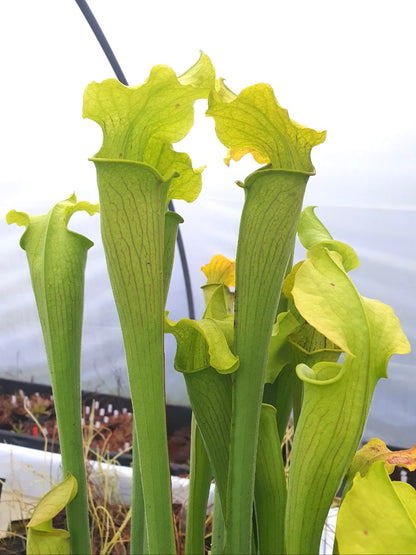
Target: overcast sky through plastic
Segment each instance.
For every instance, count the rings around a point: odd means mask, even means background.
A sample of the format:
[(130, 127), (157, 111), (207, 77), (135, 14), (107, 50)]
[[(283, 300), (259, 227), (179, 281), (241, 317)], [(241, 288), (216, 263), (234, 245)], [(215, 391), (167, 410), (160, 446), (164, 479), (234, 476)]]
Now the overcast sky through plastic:
[[(210, 56), (219, 76), (226, 78), (227, 85), (237, 93), (246, 86), (262, 81), (271, 84), (281, 105), (288, 109), (292, 118), (307, 126), (328, 131), (327, 143), (313, 150), (313, 159), (318, 175), (313, 184), (313, 203), (356, 205), (374, 203), (407, 207), (414, 202), (402, 182), (411, 179), (416, 130), (414, 59), (416, 42), (414, 30), (416, 7), (413, 1), (299, 1), (213, 2), (181, 1), (140, 2), (132, 0), (91, 0), (89, 4), (102, 27), (131, 85), (142, 84), (154, 64), (169, 64), (179, 75), (195, 62), (201, 49)], [(23, 204), (35, 196), (45, 206), (75, 189), (79, 196), (96, 197), (94, 169), (87, 159), (100, 147), (101, 131), (95, 123), (82, 120), (82, 94), (87, 83), (113, 77), (113, 72), (74, 0), (15, 1), (0, 4), (0, 33), (2, 65), (1, 187), (12, 190)], [(208, 164), (205, 181), (208, 189), (211, 171), (223, 171), (233, 191), (233, 179), (245, 174), (236, 163), (228, 172), (221, 165), (222, 148), (212, 133), (213, 122), (204, 118), (201, 106), (192, 147), (196, 165)], [(364, 188), (359, 178), (365, 173), (371, 176)]]

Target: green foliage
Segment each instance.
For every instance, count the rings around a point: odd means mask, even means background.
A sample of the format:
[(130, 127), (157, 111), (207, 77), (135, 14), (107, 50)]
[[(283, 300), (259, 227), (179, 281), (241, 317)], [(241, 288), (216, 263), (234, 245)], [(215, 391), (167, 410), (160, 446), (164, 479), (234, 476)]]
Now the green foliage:
[(25, 226), (26, 230), (21, 238), (20, 245), (26, 252), (40, 321), (42, 328), (54, 397), (60, 440), (64, 473), (71, 472), (78, 482), (79, 492), (76, 499), (67, 509), (68, 526), (70, 531), (72, 552), (84, 555), (90, 551), (86, 479), (83, 457), (83, 448), (81, 422), (80, 360), (84, 291), (84, 274), (88, 249), (94, 244), (89, 239), (72, 231), (68, 230), (67, 225), (73, 213), (77, 211), (86, 211), (90, 216), (98, 212), (98, 206), (83, 201), (78, 203), (74, 194), (67, 199), (58, 203), (45, 215), (30, 217), (25, 213), (12, 210), (7, 215), (7, 222)]
[[(347, 489), (355, 473), (354, 482), (342, 505), (337, 539), (340, 552), (363, 553), (383, 543), (359, 543), (363, 536), (372, 541), (382, 533), (373, 514), (365, 521), (365, 511), (374, 505), (391, 507), (396, 522), (403, 520), (403, 550), (414, 537), (414, 497), (407, 487), (387, 484), (383, 464), (398, 460), (378, 444), (376, 457), (362, 451), (353, 462), (378, 379), (387, 376), (387, 362), (393, 353), (409, 353), (409, 344), (392, 309), (380, 302), (360, 296), (348, 274), (360, 263), (352, 247), (334, 239), (309, 206), (301, 213), (306, 184), (314, 171), (310, 149), (324, 141), (325, 134), (295, 123), (277, 101), (269, 84), (257, 84), (236, 95), (217, 79), (210, 59), (203, 53), (197, 63), (178, 78), (170, 67), (156, 66), (142, 86), (126, 87), (112, 79), (86, 87), (83, 116), (96, 121), (103, 130), (103, 145), (92, 159), (97, 171), (102, 237), (109, 275), (123, 335), (134, 414), (132, 552), (175, 553), (166, 433), (164, 383), (164, 332), (173, 334), (178, 344), (174, 368), (183, 373), (194, 415), (187, 553), (203, 551), (203, 519), (211, 472), (216, 480), (213, 553), (232, 555), (255, 553), (317, 554), (324, 521), (341, 480), (349, 471)], [(227, 164), (249, 153), (262, 165), (241, 183), (245, 193), (235, 262), (216, 255), (203, 269), (208, 283), (203, 287), (206, 309), (199, 322), (184, 318), (175, 323), (166, 317), (165, 306), (173, 261), (176, 232), (183, 218), (166, 210), (171, 197), (193, 202), (200, 192), (202, 168), (194, 169), (187, 154), (175, 151), (172, 145), (184, 138), (193, 125), (193, 105), (197, 99), (208, 99), (208, 115), (214, 118), (218, 138), (228, 149)], [(83, 275), (89, 240), (65, 229), (70, 215), (76, 210), (96, 211), (96, 206), (77, 202), (74, 196), (58, 204), (48, 215), (36, 218), (12, 211), (7, 220), (28, 227), (20, 243), (27, 251), (54, 387), (79, 398), (79, 356), (82, 313)], [(280, 443), (292, 408), (296, 427), (287, 486)], [(296, 232), (307, 253), (307, 259), (292, 267)], [(58, 419), (63, 450), (70, 433), (65, 427), (65, 407)], [(72, 546), (77, 537), (89, 537), (79, 522), (71, 532)], [(85, 486), (85, 476), (75, 473), (80, 493)], [(70, 423), (80, 416), (74, 400)]]
[(286, 480), (280, 440), (276, 423), (276, 410), (272, 405), (262, 404), (259, 427), (259, 439), (257, 453), (255, 484), (255, 514), (257, 530), (257, 541), (259, 548), (259, 553), (270, 554), (281, 553), (285, 551), (283, 534), (287, 492), (286, 487)]
[(231, 348), (233, 337), (233, 316), (228, 314), (226, 310), (224, 289), (226, 286), (219, 285), (213, 293), (208, 304), (204, 317), (199, 322), (185, 318), (176, 323), (166, 318), (165, 323), (165, 332), (174, 335), (178, 345), (175, 361), (175, 369), (181, 372), (197, 372), (212, 367), (219, 373), (228, 374), (236, 371), (239, 364), (238, 358), (232, 353)]
[(261, 405), (266, 372), (267, 353), (281, 293), (282, 283), (292, 252), (306, 185), (309, 177), (315, 172), (310, 159), (311, 149), (325, 140), (325, 134), (304, 127), (290, 120), (287, 111), (280, 107), (270, 86), (261, 84), (246, 88), (236, 98), (220, 81), (210, 97), (208, 114), (214, 118), (218, 137), (230, 149), (228, 158), (237, 160), (250, 151), (256, 160), (270, 165), (253, 172), (241, 185), (245, 190), (245, 201), (240, 223), (237, 251), (234, 351), (240, 362), (233, 384), (229, 471), (225, 517), (227, 529), (226, 538), (226, 551), (230, 553), (248, 553), (252, 547), (252, 515), (257, 447)]
[[(405, 353), (409, 351), (409, 344), (392, 309), (378, 301), (361, 297), (347, 274), (346, 267), (351, 268), (352, 253), (350, 247), (338, 242), (325, 240), (310, 247), (306, 261), (297, 268), (291, 293), (298, 311), (311, 325), (341, 348), (345, 354), (343, 364), (319, 361), (312, 368), (304, 364), (297, 365), (297, 375), (304, 383), (303, 404), (293, 444), (286, 521), (286, 546), (289, 553), (308, 553), (317, 551), (324, 522), (335, 493), (352, 460), (362, 434), (376, 383), (382, 377), (386, 377), (386, 368), (388, 360), (393, 353)], [(302, 525), (302, 535), (295, 533)]]
[(211, 94), (208, 114), (214, 118), (216, 125), (216, 132), (221, 142), (230, 149), (227, 161), (238, 160), (247, 153), (251, 153), (258, 163), (270, 163), (273, 169), (302, 171), (313, 174), (314, 169), (310, 159), (310, 152), (313, 147), (323, 142), (326, 136), (326, 132), (318, 132), (303, 126), (290, 119), (287, 111), (280, 106), (270, 85), (262, 83), (243, 89), (237, 97), (219, 80)]
[(28, 555), (68, 555), (71, 553), (70, 542), (70, 534), (65, 530), (53, 528), (52, 519), (69, 504), (73, 500), (77, 493), (77, 481), (69, 472), (67, 477), (60, 483), (54, 487), (41, 498), (33, 511), (32, 516), (27, 526), (28, 530), (27, 537), (27, 548), (26, 550)]
[(410, 484), (390, 480), (387, 470), (383, 461), (379, 461), (372, 464), (363, 477), (358, 471), (354, 478), (352, 487), (346, 495), (338, 514), (336, 533), (337, 544), (340, 555), (346, 554), (416, 554), (416, 492)]
[[(84, 97), (84, 116), (96, 121), (103, 128), (103, 146), (93, 159), (96, 166), (100, 203), (102, 236), (110, 279), (123, 333), (135, 421), (134, 441), (138, 443), (139, 460), (134, 460), (134, 481), (142, 480), (142, 494), (136, 502), (144, 505), (147, 538), (150, 552), (167, 553), (173, 552), (175, 543), (171, 509), (170, 476), (166, 436), (164, 381), (164, 310), (173, 252), (172, 245), (176, 236), (176, 227), (167, 226), (166, 213), (169, 199), (178, 197), (191, 202), (198, 196), (200, 188), (200, 171), (193, 170), (188, 156), (173, 151), (171, 144), (184, 138), (193, 125), (193, 104), (198, 99), (207, 97), (214, 78), (212, 65), (208, 57), (202, 54), (199, 61), (181, 77), (177, 77), (171, 68), (156, 65), (145, 84), (138, 87), (125, 87), (115, 80), (93, 83), (87, 87)], [(135, 539), (132, 550), (137, 550), (142, 543), (134, 520), (132, 535)], [(133, 496), (133, 507), (137, 500)]]
[(103, 145), (94, 158), (98, 159), (135, 161), (147, 164), (153, 168), (166, 180), (175, 174), (176, 179), (171, 183), (168, 198), (183, 199), (190, 202), (196, 199), (201, 189), (201, 173), (203, 168), (193, 169), (188, 154), (176, 152), (171, 145), (183, 139), (192, 128), (194, 115), (193, 104), (198, 99), (207, 98), (215, 76), (215, 72), (209, 58), (202, 53), (199, 62), (178, 78), (170, 67), (160, 65), (153, 68), (147, 80), (143, 85), (135, 87), (126, 87), (115, 79), (109, 79), (101, 83), (92, 83), (85, 89), (83, 115), (97, 122), (103, 129)]
[[(393, 471), (396, 465), (407, 468), (411, 471), (416, 470), (416, 444), (410, 449), (391, 451), (383, 441), (377, 438), (372, 438), (356, 453), (348, 472), (347, 478), (353, 478), (357, 472), (360, 472), (361, 476), (365, 475), (372, 464), (378, 461), (384, 461), (389, 474)], [(347, 485), (343, 490), (348, 489)]]

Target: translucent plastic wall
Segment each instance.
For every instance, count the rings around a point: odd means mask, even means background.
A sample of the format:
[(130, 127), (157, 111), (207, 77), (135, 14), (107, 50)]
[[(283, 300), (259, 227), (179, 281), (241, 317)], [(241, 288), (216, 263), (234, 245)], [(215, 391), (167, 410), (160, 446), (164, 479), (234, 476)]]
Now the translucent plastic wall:
[[(412, 2), (399, 2), (298, 3), (292, 7), (260, 1), (250, 13), (234, 3), (214, 2), (200, 10), (194, 3), (182, 1), (165, 5), (161, 12), (156, 1), (139, 7), (135, 1), (90, 2), (131, 84), (142, 84), (153, 64), (166, 63), (180, 73), (197, 60), (199, 48), (205, 51), (233, 91), (262, 80), (271, 83), (281, 104), (288, 109), (291, 117), (317, 129), (328, 129), (327, 142), (315, 150), (313, 160), (318, 174), (309, 183), (305, 204), (318, 205), (317, 213), (334, 237), (355, 247), (362, 264), (353, 277), (361, 294), (379, 299), (393, 307), (413, 348), (416, 343), (415, 305), (416, 263), (416, 220), (414, 151), (416, 143), (415, 84), (411, 70), (416, 43), (411, 21)], [(56, 3), (51, 0), (37, 5), (28, 0), (0, 6), (0, 45), (2, 50), (0, 204), (0, 355), (0, 376), (44, 383), (49, 381), (45, 355), (24, 252), (18, 246), (22, 230), (5, 224), (4, 215), (11, 207), (34, 215), (45, 212), (75, 191), (79, 199), (96, 202), (95, 169), (87, 159), (99, 149), (102, 134), (94, 122), (81, 120), (82, 96), (86, 84), (114, 76), (75, 2)], [(227, 168), (222, 161), (225, 153), (215, 138), (212, 122), (204, 117), (205, 104), (197, 105), (196, 126), (179, 150), (188, 150), (196, 167), (206, 164), (201, 197), (191, 205), (178, 203), (176, 207), (185, 220), (182, 229), (190, 269), (197, 316), (202, 314), (201, 267), (216, 253), (234, 257), (243, 192), (235, 183), (256, 167), (252, 160), (244, 160)], [(70, 225), (96, 242), (88, 257), (82, 366), (84, 388), (128, 395), (128, 388), (121, 334), (108, 280), (99, 231), (99, 218), (76, 214)], [(414, 444), (416, 377), (415, 354), (393, 358), (389, 367), (389, 380), (378, 385), (366, 435), (379, 435), (393, 446)], [(166, 339), (167, 401), (184, 405), (188, 402), (182, 377), (173, 370), (174, 338)], [(173, 320), (188, 315), (181, 266), (177, 257), (167, 307)], [(297, 257), (304, 256), (299, 247)]]

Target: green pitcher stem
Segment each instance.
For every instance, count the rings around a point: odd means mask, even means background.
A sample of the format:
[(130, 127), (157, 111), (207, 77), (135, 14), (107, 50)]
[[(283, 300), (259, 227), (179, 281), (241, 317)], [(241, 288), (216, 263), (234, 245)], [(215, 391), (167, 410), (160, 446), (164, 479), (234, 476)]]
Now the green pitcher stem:
[(269, 342), (280, 296), (282, 282), (291, 253), (300, 213), (308, 175), (302, 173), (264, 169), (254, 173), (245, 182), (246, 199), (241, 219), (237, 251), (236, 274), (235, 329), (234, 352), (240, 358), (240, 367), (234, 376), (228, 492), (226, 512), (226, 553), (236, 555), (250, 553), (252, 548), (252, 519), (255, 469), (260, 411)]
[[(91, 552), (88, 510), (88, 496), (86, 478), (81, 420), (81, 396), (79, 387), (77, 393), (80, 402), (70, 406), (68, 392), (72, 390), (71, 394), (75, 396), (74, 381), (68, 380), (68, 384), (61, 383), (58, 389), (53, 387), (55, 406), (62, 460), (62, 472), (65, 477), (69, 471), (76, 478), (78, 486), (77, 494), (66, 508), (67, 521), (68, 529), (71, 535), (71, 554), (85, 555)], [(69, 417), (69, 410), (73, 417)], [(66, 392), (61, 390), (65, 388)]]
[(191, 435), (190, 475), (186, 522), (185, 555), (204, 555), (205, 549), (205, 532), (206, 524), (207, 506), (212, 476), (211, 467), (203, 441), (194, 416), (192, 416)]
[[(69, 339), (72, 333), (65, 334), (62, 323), (63, 335), (51, 333), (47, 339), (48, 330), (44, 328), (45, 342), (47, 348), (51, 379), (61, 452), (63, 476), (70, 472), (76, 478), (78, 486), (77, 494), (66, 508), (68, 527), (71, 537), (71, 552), (75, 555), (84, 555), (91, 552), (90, 535), (88, 511), (88, 499), (81, 419), (80, 357), (81, 337)], [(63, 343), (79, 346), (77, 353), (74, 347), (70, 361), (60, 349)], [(68, 294), (67, 299), (68, 305), (75, 299)], [(82, 327), (81, 321), (78, 326), (74, 325), (74, 329)], [(83, 299), (83, 290), (78, 298)], [(78, 313), (82, 315), (82, 308)]]
[(191, 405), (198, 425), (199, 431), (206, 447), (221, 503), (225, 506), (226, 496), (230, 432), (231, 408), (231, 377), (227, 375), (220, 375), (212, 368), (208, 368), (202, 371), (186, 374), (184, 376)]
[(286, 500), (287, 494), (285, 472), (280, 440), (277, 428), (276, 417), (276, 410), (272, 405), (262, 404), (261, 409), (255, 483), (255, 500), (256, 534), (259, 553), (273, 555), (277, 553), (283, 554), (285, 550), (284, 545), (284, 527)]
[[(363, 382), (363, 367), (355, 363), (339, 382), (326, 386), (326, 390), (321, 393), (322, 402), (313, 404), (307, 401), (302, 407), (300, 419), (301, 427), (297, 429), (292, 450), (288, 505), (286, 516), (286, 540), (287, 552), (291, 554), (307, 554), (319, 549), (319, 544), (325, 520), (336, 492), (359, 444), (369, 407), (374, 384), (369, 384), (363, 393), (355, 391), (357, 383)], [(328, 408), (332, 398), (340, 408), (339, 413)], [(318, 387), (307, 384), (307, 388)]]
[(214, 498), (213, 518), (212, 527), (212, 534), (211, 551), (212, 555), (218, 555), (223, 553), (223, 549), (225, 536), (225, 527), (223, 514), (222, 509), (221, 502), (218, 489), (216, 487)]
[(165, 212), (164, 243), (163, 268), (164, 290), (165, 304), (166, 304), (169, 288), (173, 266), (177, 234), (178, 234), (178, 227), (180, 223), (183, 223), (183, 218), (178, 213), (170, 211)]
[(175, 545), (171, 504), (171, 483), (167, 444), (164, 380), (164, 333), (163, 326), (165, 295), (163, 275), (164, 223), (167, 190), (169, 186), (152, 167), (140, 163), (103, 161), (95, 159), (100, 197), (101, 229), (108, 270), (121, 325), (126, 355), (137, 436), (148, 538), (149, 553), (175, 553)]
[(310, 210), (306, 215), (309, 226), (298, 233), (302, 242), (308, 246), (308, 257), (295, 270), (293, 285), (290, 290), (297, 310), (308, 323), (344, 352), (342, 364), (330, 359), (298, 364), (295, 371), (303, 384), (302, 407), (295, 432), (292, 451), (286, 515), (286, 549), (288, 554), (306, 554), (318, 552), (322, 528), (336, 492), (358, 446), (365, 424), (375, 387), (379, 379), (387, 377), (387, 363), (393, 353), (404, 354), (410, 351), (409, 343), (392, 308), (379, 301), (361, 296), (347, 273), (359, 265), (357, 254), (344, 243), (327, 238), (328, 232)]
[(131, 548), (143, 555), (148, 553), (146, 522), (142, 484), (140, 470), (139, 452), (136, 434), (136, 427), (134, 423), (133, 431), (132, 452), (133, 483), (132, 488), (131, 515), (131, 521), (135, 526), (131, 526), (130, 543)]
[(97, 211), (98, 207), (85, 202), (78, 202), (74, 194), (67, 199), (58, 203), (45, 215), (32, 217), (20, 212), (10, 211), (7, 217), (8, 222), (23, 225), (27, 228), (22, 237), (20, 244), (27, 254), (33, 287), (46, 350), (55, 405), (62, 457), (62, 463), (64, 476), (69, 472), (75, 477), (79, 490), (67, 507), (68, 528), (71, 538), (71, 551), (75, 554), (84, 555), (91, 552), (88, 512), (88, 501), (81, 420), (80, 361), (84, 291), (84, 275), (88, 249), (94, 244), (88, 238), (67, 229), (67, 225), (72, 213), (83, 209), (91, 215)]

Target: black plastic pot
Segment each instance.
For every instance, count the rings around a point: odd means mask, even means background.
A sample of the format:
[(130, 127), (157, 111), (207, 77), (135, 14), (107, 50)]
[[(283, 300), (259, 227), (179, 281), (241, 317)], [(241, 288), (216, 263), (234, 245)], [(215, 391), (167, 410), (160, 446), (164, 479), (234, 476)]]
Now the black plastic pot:
[[(174, 436), (175, 431), (190, 427), (191, 421), (191, 409), (187, 407), (167, 405), (166, 410), (167, 431), (168, 437)], [(28, 396), (34, 395), (36, 393), (47, 396), (51, 395), (52, 391), (51, 387), (42, 384), (28, 383), (14, 380), (4, 379), (0, 379), (0, 393), (11, 395), (21, 390)], [(99, 402), (101, 406), (106, 406), (110, 404), (120, 412), (124, 409), (130, 412), (132, 411), (131, 399), (124, 397), (120, 397), (88, 391), (82, 391), (82, 398), (83, 404), (87, 405), (93, 402)], [(0, 441), (11, 444), (34, 449), (45, 450), (45, 441), (43, 437), (37, 437), (8, 430), (4, 430), (0, 429)], [(171, 475), (179, 475), (187, 473), (189, 469), (187, 465), (182, 465), (171, 463)], [(130, 466), (132, 459), (131, 455), (127, 453), (118, 456), (117, 460), (121, 465)], [(59, 442), (48, 440), (48, 451), (58, 453), (59, 451)]]

